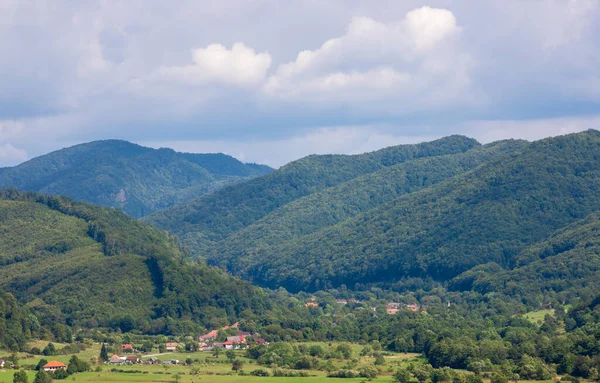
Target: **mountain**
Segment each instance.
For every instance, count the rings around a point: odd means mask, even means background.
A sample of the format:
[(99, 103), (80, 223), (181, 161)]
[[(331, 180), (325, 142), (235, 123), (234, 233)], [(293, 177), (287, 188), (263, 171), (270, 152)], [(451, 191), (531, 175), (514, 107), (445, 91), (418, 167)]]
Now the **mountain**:
[(301, 198), (391, 166), (415, 159), (431, 157), (455, 153), (462, 153), (481, 145), (474, 140), (460, 136), (452, 136), (440, 140), (414, 145), (402, 145), (360, 155), (312, 155), (291, 163), (266, 176), (222, 189), (219, 193), (204, 196), (159, 212), (145, 218), (145, 221), (179, 236), (197, 254), (203, 254), (207, 248), (252, 224), (283, 206)]
[(450, 289), (458, 291), (466, 291), (470, 290), (485, 294), (492, 292), (499, 292), (525, 302), (555, 290), (556, 301), (564, 302), (572, 302), (595, 296), (600, 288), (600, 212), (594, 212), (586, 217), (558, 230), (545, 239), (527, 247), (513, 258), (514, 268), (504, 269), (494, 262), (475, 267), (456, 277), (449, 284)]
[(176, 152), (170, 149), (153, 149), (118, 140), (107, 140), (87, 143), (63, 149), (35, 158), (15, 167), (0, 169), (0, 188), (15, 187), (22, 190), (65, 196), (106, 206), (117, 207), (134, 217), (141, 217), (150, 213), (219, 189), (225, 186), (269, 173), (273, 170), (265, 165), (245, 164), (232, 157), (222, 154), (193, 154)]
[[(213, 223), (217, 228), (224, 217), (239, 217), (245, 209), (229, 209), (229, 216), (225, 215), (226, 203), (215, 206), (215, 202), (226, 200), (236, 188), (245, 187), (251, 201), (262, 198), (256, 185), (268, 178), (282, 177), (277, 171), (266, 177), (228, 188), (194, 202), (198, 209), (190, 209), (189, 215), (172, 216), (173, 226), (159, 219), (154, 223), (182, 236), (192, 247), (198, 240), (203, 246), (193, 247), (211, 262), (225, 266), (235, 274), (263, 286), (312, 291), (345, 285), (351, 288), (366, 284), (392, 284), (405, 278), (431, 278), (444, 283), (477, 266), (490, 264), (489, 268), (499, 279), (502, 271), (526, 267), (527, 249), (548, 239), (559, 230), (573, 224), (600, 209), (600, 132), (588, 131), (582, 133), (552, 138), (529, 143), (507, 141), (485, 146), (472, 145), (471, 150), (446, 155), (442, 158), (425, 158), (410, 160), (353, 177), (279, 206), (259, 216), (242, 216), (226, 235), (216, 236), (207, 223)], [(281, 190), (284, 186), (270, 185), (271, 190)], [(335, 172), (333, 163), (328, 171)], [(166, 212), (177, 212), (177, 207)]]
[(119, 328), (123, 331), (135, 329), (150, 333), (172, 333), (180, 326), (210, 326), (230, 324), (244, 312), (246, 317), (263, 312), (270, 306), (262, 290), (191, 258), (181, 250), (175, 239), (114, 209), (101, 207), (63, 197), (44, 196), (36, 193), (6, 190), (0, 192), (0, 288), (10, 292), (45, 323), (62, 322), (74, 326)]

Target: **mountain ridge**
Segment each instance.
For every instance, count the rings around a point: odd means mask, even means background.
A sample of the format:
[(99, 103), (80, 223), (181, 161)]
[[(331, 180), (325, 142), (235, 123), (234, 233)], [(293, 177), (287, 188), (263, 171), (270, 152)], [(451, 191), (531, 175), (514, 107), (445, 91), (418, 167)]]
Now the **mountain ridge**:
[(121, 140), (102, 140), (77, 145), (49, 153), (32, 159), (14, 167), (0, 169), (0, 188), (16, 187), (22, 190), (69, 196), (73, 198), (107, 206), (116, 207), (135, 217), (140, 217), (155, 211), (219, 189), (224, 186), (269, 173), (274, 170), (264, 165), (245, 164), (230, 156), (220, 153), (204, 154), (182, 153), (166, 148), (154, 149)]

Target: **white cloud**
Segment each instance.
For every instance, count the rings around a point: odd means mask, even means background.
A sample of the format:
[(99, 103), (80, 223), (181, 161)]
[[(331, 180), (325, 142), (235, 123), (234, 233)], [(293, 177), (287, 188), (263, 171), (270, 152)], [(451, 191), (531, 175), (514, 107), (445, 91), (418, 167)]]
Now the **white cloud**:
[(473, 65), (473, 59), (462, 48), (459, 41), (461, 28), (450, 10), (423, 7), (411, 11), (398, 23), (383, 23), (367, 17), (354, 17), (343, 36), (328, 40), (314, 51), (306, 50), (299, 53), (295, 61), (280, 65), (275, 74), (269, 77), (264, 87), (265, 94), (286, 99), (340, 102), (368, 100), (385, 100), (384, 108), (388, 108), (391, 103), (404, 102), (397, 106), (397, 111), (429, 108), (436, 106), (446, 107), (469, 98), (468, 92), (470, 83), (469, 72)]
[(0, 143), (0, 167), (13, 166), (23, 162), (29, 158), (26, 151), (22, 149), (16, 148), (9, 143)]
[(550, 119), (514, 120), (476, 121), (466, 122), (463, 127), (456, 129), (464, 134), (471, 136), (479, 140), (483, 143), (487, 143), (499, 140), (514, 138), (525, 139), (531, 141), (549, 137), (579, 132), (591, 129), (600, 129), (600, 115), (596, 116), (556, 118)]
[(164, 67), (159, 69), (158, 73), (168, 79), (174, 80), (191, 85), (200, 85), (213, 82), (237, 85), (253, 85), (263, 81), (271, 64), (271, 56), (267, 53), (256, 53), (253, 49), (246, 46), (239, 41), (229, 49), (220, 44), (210, 44), (205, 48), (195, 49), (191, 52), (193, 65), (174, 67)]

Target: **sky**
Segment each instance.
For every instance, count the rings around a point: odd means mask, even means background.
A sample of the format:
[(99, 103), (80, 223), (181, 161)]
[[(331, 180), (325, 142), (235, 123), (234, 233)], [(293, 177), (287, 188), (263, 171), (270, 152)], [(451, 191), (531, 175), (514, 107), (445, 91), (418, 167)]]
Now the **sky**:
[(0, 0), (0, 166), (11, 166), (56, 149), (94, 140), (118, 138), (153, 147), (167, 147), (186, 152), (224, 152), (246, 162), (258, 162), (276, 167), (312, 153), (359, 153), (397, 144), (421, 142), (453, 134), (469, 135), (484, 143), (507, 138), (535, 139), (600, 127), (600, 0), (434, 0), (430, 1), (394, 0), (127, 0)]

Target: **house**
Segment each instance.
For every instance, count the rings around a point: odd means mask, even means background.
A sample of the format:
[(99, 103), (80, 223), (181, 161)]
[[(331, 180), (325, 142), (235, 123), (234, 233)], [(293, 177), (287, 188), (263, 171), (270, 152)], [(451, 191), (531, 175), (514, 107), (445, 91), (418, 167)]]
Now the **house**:
[(306, 304), (305, 302), (305, 307), (318, 307), (318, 304), (315, 302), (307, 302)]
[(163, 360), (163, 364), (168, 365), (177, 365), (181, 362), (178, 360), (165, 360), (164, 362)]
[(119, 357), (119, 356), (115, 354), (109, 360), (109, 364), (123, 364), (124, 362), (124, 360)]
[(347, 301), (350, 303), (355, 303), (353, 304), (361, 303), (361, 301), (353, 298), (351, 298)]
[(266, 339), (260, 338), (256, 339), (255, 338), (255, 342), (260, 345), (265, 345), (269, 343), (264, 340)]
[(125, 351), (129, 351), (134, 352), (134, 346), (131, 344), (122, 344), (121, 346), (121, 350), (125, 352)]
[(420, 306), (419, 305), (411, 304), (406, 306), (407, 308), (408, 309), (414, 312), (418, 312), (420, 310)]
[(223, 341), (223, 346), (228, 350), (232, 350), (236, 348), (238, 344), (239, 343), (232, 340), (228, 340), (224, 342)]
[(49, 372), (54, 372), (60, 369), (66, 370), (68, 366), (58, 361), (50, 361), (42, 367), (44, 371)]
[(6, 363), (7, 362), (3, 359), (0, 359), (0, 368), (4, 368), (4, 367)]
[(225, 348), (225, 347), (224, 343), (219, 342), (215, 342), (214, 344), (213, 342), (212, 348)]
[(159, 363), (159, 359), (155, 357), (150, 357), (146, 362), (146, 364), (157, 364)]
[(216, 339), (218, 335), (218, 330), (212, 330), (206, 334), (199, 336), (199, 340), (202, 341), (211, 341)]
[(336, 299), (335, 302), (339, 304), (347, 305), (348, 301), (345, 299)]
[(391, 315), (396, 314), (397, 314), (400, 308), (400, 303), (391, 302), (386, 305), (386, 312)]
[(178, 344), (179, 343), (173, 342), (168, 342), (170, 343), (166, 343), (166, 350), (169, 351), (176, 351)]
[(245, 338), (252, 335), (250, 332), (240, 332), (236, 334), (236, 336)]
[(141, 363), (141, 359), (139, 356), (133, 355), (129, 355), (131, 356), (126, 356), (125, 361), (128, 364), (137, 364)]
[(241, 336), (231, 336), (226, 338), (227, 341), (232, 341), (238, 343), (246, 343), (245, 337)]

